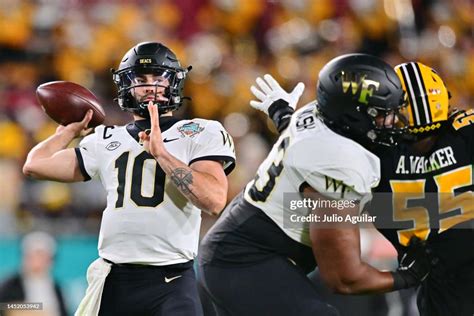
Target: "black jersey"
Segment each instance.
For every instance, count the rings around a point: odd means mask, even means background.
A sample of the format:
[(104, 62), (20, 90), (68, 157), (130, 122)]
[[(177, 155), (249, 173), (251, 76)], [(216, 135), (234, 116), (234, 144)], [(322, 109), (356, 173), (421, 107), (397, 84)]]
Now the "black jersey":
[(428, 152), (421, 154), (416, 152), (410, 144), (404, 144), (378, 153), (381, 163), (381, 181), (376, 190), (371, 209), (372, 215), (377, 215), (376, 225), (380, 232), (399, 250), (406, 246), (411, 236), (415, 235), (427, 241), (429, 246), (440, 260), (437, 266), (433, 268), (429, 276), (421, 285), (417, 298), (420, 315), (438, 316), (445, 315), (474, 315), (474, 302), (472, 298), (474, 291), (474, 212), (474, 181), (473, 177), (474, 149), (474, 109), (457, 115), (441, 130), (433, 146)]
[(474, 109), (457, 114), (440, 133), (434, 145), (428, 153), (418, 154), (408, 143), (389, 150), (381, 150), (378, 154), (381, 160), (381, 181), (376, 190), (376, 202), (372, 204), (371, 212), (377, 215), (378, 228), (393, 245), (398, 248), (406, 246), (411, 236), (415, 235), (422, 239), (427, 240), (439, 256), (443, 258), (452, 265), (459, 266), (464, 262), (474, 260), (474, 251), (470, 250), (474, 242), (474, 183), (473, 179), (474, 147)]
[[(381, 160), (381, 181), (376, 189), (369, 210), (376, 218), (376, 227), (397, 249), (401, 255), (411, 236), (415, 235), (427, 241), (429, 245), (440, 259), (440, 263), (433, 268), (428, 278), (424, 280), (418, 293), (417, 302), (421, 316), (440, 316), (449, 315), (470, 316), (474, 315), (474, 253), (473, 248), (474, 240), (474, 109), (453, 116), (440, 133), (434, 145), (428, 153), (419, 154), (407, 143), (393, 148), (383, 147), (374, 151)], [(273, 118), (275, 124), (283, 126), (288, 122)]]

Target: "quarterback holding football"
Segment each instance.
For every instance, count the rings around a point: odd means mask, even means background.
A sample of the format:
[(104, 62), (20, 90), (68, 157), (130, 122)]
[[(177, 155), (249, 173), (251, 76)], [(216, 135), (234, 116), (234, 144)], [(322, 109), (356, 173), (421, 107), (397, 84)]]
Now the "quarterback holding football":
[(182, 105), (184, 85), (189, 68), (183, 68), (173, 52), (161, 43), (143, 42), (130, 49), (125, 55), (117, 70), (113, 71), (113, 79), (118, 88), (118, 104), (122, 110), (133, 113), (134, 121), (124, 126), (97, 126), (93, 134), (86, 136), (76, 148), (66, 148), (71, 141), (82, 134), (92, 116), (92, 111), (88, 112), (82, 121), (59, 127), (55, 134), (31, 149), (24, 167), (24, 173), (36, 178), (67, 182), (86, 181), (92, 178), (99, 178), (107, 193), (107, 206), (103, 213), (98, 246), (100, 257), (88, 269), (88, 290), (76, 313), (82, 315), (202, 315), (193, 268), (193, 261), (197, 254), (201, 211), (217, 214), (224, 208), (227, 198), (227, 175), (235, 166), (235, 156), (232, 139), (219, 122), (201, 119), (179, 120), (171, 114)]

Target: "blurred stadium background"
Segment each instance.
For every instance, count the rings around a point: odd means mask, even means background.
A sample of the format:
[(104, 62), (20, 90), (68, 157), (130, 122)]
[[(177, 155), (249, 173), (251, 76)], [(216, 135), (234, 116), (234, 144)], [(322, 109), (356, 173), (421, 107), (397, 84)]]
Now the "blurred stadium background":
[[(234, 196), (254, 174), (258, 165), (266, 155), (276, 135), (264, 116), (248, 106), (252, 96), (249, 89), (256, 77), (269, 72), (289, 89), (299, 81), (305, 82), (307, 87), (301, 104), (314, 98), (317, 73), (326, 62), (337, 55), (352, 52), (366, 52), (380, 56), (393, 65), (410, 60), (418, 60), (439, 70), (452, 95), (452, 104), (461, 108), (471, 108), (474, 100), (474, 2), (470, 0), (437, 1), (433, 0), (172, 0), (146, 1), (142, 0), (0, 0), (0, 164), (1, 183), (0, 198), (0, 280), (21, 267), (21, 237), (30, 231), (41, 230), (51, 233), (59, 242), (53, 273), (62, 286), (69, 310), (74, 311), (86, 288), (85, 273), (87, 266), (97, 255), (96, 245), (101, 213), (106, 199), (100, 182), (68, 185), (58, 183), (34, 181), (23, 176), (21, 170), (26, 154), (31, 147), (54, 132), (56, 125), (42, 111), (35, 98), (35, 89), (41, 83), (54, 80), (74, 81), (91, 89), (100, 99), (107, 113), (106, 124), (124, 124), (132, 119), (114, 104), (115, 90), (109, 69), (116, 67), (124, 53), (137, 42), (151, 40), (162, 42), (176, 52), (184, 65), (192, 65), (193, 69), (186, 84), (186, 93), (193, 98), (177, 115), (217, 119), (223, 123), (235, 140), (239, 166), (230, 177), (230, 199)], [(393, 252), (375, 233), (366, 231), (365, 255), (383, 266), (393, 264)], [(203, 233), (213, 223), (212, 219), (204, 218)], [(398, 304), (390, 315), (403, 315)]]

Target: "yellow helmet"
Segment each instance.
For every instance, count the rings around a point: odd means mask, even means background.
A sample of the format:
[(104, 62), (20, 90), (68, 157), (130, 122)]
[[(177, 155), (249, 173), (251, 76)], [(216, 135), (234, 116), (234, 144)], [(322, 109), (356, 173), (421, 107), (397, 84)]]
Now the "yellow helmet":
[(403, 88), (407, 93), (409, 102), (408, 110), (409, 126), (408, 130), (412, 134), (423, 134), (439, 129), (444, 121), (448, 120), (449, 104), (449, 95), (446, 87), (443, 81), (435, 70), (419, 62), (408, 62), (396, 66), (395, 70), (400, 79)]

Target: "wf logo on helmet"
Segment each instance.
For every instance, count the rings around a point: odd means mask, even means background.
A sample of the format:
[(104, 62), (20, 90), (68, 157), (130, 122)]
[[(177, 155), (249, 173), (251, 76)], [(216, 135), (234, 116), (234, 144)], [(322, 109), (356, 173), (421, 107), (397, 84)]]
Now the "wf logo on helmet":
[(380, 83), (374, 80), (366, 79), (366, 75), (360, 76), (358, 82), (356, 77), (357, 77), (355, 73), (347, 73), (342, 70), (341, 75), (343, 92), (346, 94), (350, 87), (352, 88), (352, 94), (356, 96), (359, 90), (360, 92), (358, 101), (364, 104), (368, 104), (367, 98), (373, 95), (374, 89), (378, 90)]

